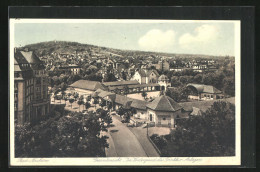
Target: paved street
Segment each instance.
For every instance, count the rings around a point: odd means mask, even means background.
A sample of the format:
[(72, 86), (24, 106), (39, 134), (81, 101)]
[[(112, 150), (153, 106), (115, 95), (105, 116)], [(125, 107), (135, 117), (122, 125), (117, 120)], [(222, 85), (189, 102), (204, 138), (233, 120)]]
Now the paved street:
[(141, 127), (131, 127), (133, 128), (129, 128), (132, 132), (137, 138), (148, 156), (149, 157), (160, 157), (160, 156), (155, 149), (149, 140), (148, 140), (147, 136), (147, 132), (146, 130), (148, 129)]
[[(156, 151), (152, 145), (147, 138), (145, 129), (137, 128), (130, 128), (125, 125), (126, 124), (121, 123), (120, 117), (118, 116), (114, 116), (112, 115), (113, 122), (111, 127), (109, 129), (108, 127), (108, 132), (101, 133), (106, 135), (110, 138), (107, 140), (109, 144), (109, 148), (106, 149), (106, 153), (107, 157), (159, 157), (158, 153)], [(66, 106), (65, 109), (71, 111), (79, 111), (79, 107), (77, 103), (75, 102), (71, 105), (68, 101)], [(56, 100), (55, 102), (53, 98), (52, 100), (52, 104), (65, 104), (65, 100)], [(96, 107), (92, 107), (87, 110), (90, 111), (95, 111)], [(81, 110), (83, 110), (83, 106), (81, 106)], [(95, 105), (98, 107), (99, 109), (99, 105)]]
[(112, 137), (116, 153), (118, 157), (147, 157), (147, 155), (144, 150), (142, 146), (139, 142), (134, 134), (129, 130), (127, 126), (126, 126), (114, 116), (112, 116), (114, 126), (109, 128), (109, 133), (111, 136)]

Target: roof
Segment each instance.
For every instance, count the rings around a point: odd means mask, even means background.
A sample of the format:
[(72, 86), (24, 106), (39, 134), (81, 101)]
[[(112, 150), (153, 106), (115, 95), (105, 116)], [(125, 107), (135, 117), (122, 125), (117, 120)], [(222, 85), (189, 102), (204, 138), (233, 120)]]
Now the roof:
[(140, 83), (136, 80), (130, 80), (128, 81), (120, 81), (108, 82), (104, 82), (102, 83), (106, 86), (112, 87), (110, 86), (116, 86), (131, 85), (135, 85)]
[(14, 59), (14, 71), (22, 71), (20, 67), (15, 58)]
[(129, 98), (128, 97), (117, 94), (116, 93), (115, 102), (115, 103), (125, 106), (130, 104), (128, 103), (133, 101), (133, 99)]
[(20, 53), (24, 56), (28, 63), (33, 64), (42, 64), (43, 62), (31, 51), (20, 51)]
[(156, 98), (151, 102), (147, 104), (147, 107), (153, 110), (158, 111), (167, 111), (174, 112), (182, 108), (182, 106), (181, 106), (171, 98), (167, 96), (163, 95), (161, 96)]
[(153, 70), (147, 70), (147, 71), (143, 69), (141, 69), (138, 71), (141, 76), (142, 77), (146, 77), (150, 76), (150, 75), (153, 71), (155, 74), (155, 75), (159, 76), (159, 74), (156, 70), (152, 69)]
[(45, 67), (43, 61), (42, 61), (34, 54), (35, 53), (31, 51), (25, 52), (27, 51), (18, 51), (14, 54), (15, 58), (19, 64), (30, 64), (31, 69), (36, 70), (40, 70), (45, 69)]
[(199, 108), (193, 107), (193, 109), (191, 113), (191, 115), (202, 115), (202, 112)]
[(102, 91), (98, 94), (98, 98), (99, 97), (103, 98), (110, 95), (114, 95), (116, 93), (112, 93), (107, 91)]
[(193, 87), (200, 93), (208, 93), (217, 94), (222, 93), (221, 91), (210, 85), (196, 84), (188, 84), (187, 87)]
[(73, 83), (74, 84), (68, 85), (71, 87), (83, 89), (94, 91), (98, 89), (102, 89), (104, 90), (105, 88), (101, 83), (97, 81), (83, 80), (79, 80)]
[(226, 101), (232, 103), (230, 104), (235, 104), (235, 98), (233, 97), (225, 99), (210, 100), (204, 101), (197, 101), (187, 102), (179, 103), (179, 105), (181, 105), (185, 111), (189, 111), (191, 112), (193, 111), (193, 107), (199, 108), (201, 111), (206, 112), (207, 109), (211, 107), (211, 104), (212, 106), (214, 102), (219, 101)]
[(158, 81), (169, 81), (169, 78), (165, 75), (161, 75), (158, 79)]
[(131, 108), (132, 107), (136, 109), (146, 110), (146, 108), (147, 102), (145, 101), (134, 99), (133, 100), (131, 104)]
[[(126, 86), (129, 88), (139, 88), (150, 87), (161, 86), (157, 83), (150, 83), (148, 84), (144, 84), (130, 85)], [(109, 90), (113, 91), (113, 90), (117, 89), (121, 90), (125, 87), (123, 86), (116, 86), (114, 87), (109, 87)]]

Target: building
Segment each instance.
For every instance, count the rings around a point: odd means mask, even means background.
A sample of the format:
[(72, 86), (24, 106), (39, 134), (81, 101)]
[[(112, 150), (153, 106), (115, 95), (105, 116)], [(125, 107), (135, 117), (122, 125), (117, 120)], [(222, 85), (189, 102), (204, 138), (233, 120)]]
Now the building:
[(59, 67), (59, 70), (64, 71), (66, 72), (64, 73), (69, 73), (75, 75), (80, 73), (80, 67), (76, 65), (72, 64), (68, 65), (70, 66), (63, 66)]
[(106, 86), (105, 86), (101, 83), (97, 81), (83, 80), (79, 80), (73, 83), (74, 84), (69, 85), (69, 89), (73, 91), (71, 92), (75, 92), (79, 93), (79, 96), (84, 95), (82, 96), (87, 96), (92, 94), (95, 91), (99, 89), (103, 90), (107, 90)]
[(176, 126), (176, 120), (182, 118), (188, 118), (190, 113), (191, 112), (186, 112), (181, 106), (168, 96), (163, 95), (159, 97), (158, 97), (151, 102), (147, 104), (147, 113), (148, 119), (150, 123), (154, 123), (155, 126), (165, 126), (173, 128), (177, 127)]
[(101, 83), (103, 84), (110, 89), (116, 87), (121, 86), (125, 86), (136, 85), (140, 83), (136, 80), (131, 80), (129, 81), (119, 81), (105, 82)]
[[(215, 102), (219, 100), (210, 100), (206, 101), (200, 101), (184, 102), (178, 104), (182, 106), (184, 110), (188, 112), (188, 111), (192, 113), (189, 115), (201, 115), (201, 114), (206, 112), (214, 103)], [(235, 105), (235, 97), (230, 97), (232, 98), (229, 98), (221, 100), (222, 101), (228, 102)]]
[(15, 51), (14, 58), (14, 100), (15, 118), (18, 124), (24, 124), (25, 122), (34, 123), (38, 121), (40, 117), (47, 115), (50, 111), (50, 102), (48, 92), (48, 80), (44, 65), (42, 61), (31, 51)]
[(131, 80), (136, 80), (141, 84), (157, 83), (158, 79), (159, 75), (160, 76), (158, 72), (155, 70), (149, 70), (141, 69), (137, 71), (136, 71)]
[(170, 67), (169, 63), (165, 60), (161, 60), (161, 62), (160, 60), (156, 66), (156, 69), (160, 71), (169, 71)]
[(168, 77), (165, 75), (161, 75), (158, 79), (158, 84), (160, 85), (161, 89), (159, 90), (166, 90), (167, 88), (171, 86), (171, 84)]
[(189, 99), (200, 100), (210, 100), (223, 99), (224, 97), (224, 96), (221, 91), (210, 85), (196, 84), (189, 84), (188, 83), (187, 88), (189, 88), (191, 93), (190, 94), (188, 97)]
[(134, 115), (134, 118), (136, 118), (144, 120), (148, 123), (153, 126), (158, 126), (169, 127), (173, 128), (176, 127), (176, 120), (179, 119), (188, 118), (190, 113), (193, 111), (186, 111), (177, 103), (174, 100), (167, 96), (162, 96), (158, 97), (151, 102), (148, 102), (131, 98), (121, 95), (101, 90), (97, 90), (95, 95), (93, 94), (94, 97), (97, 97), (111, 103), (113, 108), (111, 109), (116, 110), (122, 107), (129, 110), (133, 108), (137, 111)]

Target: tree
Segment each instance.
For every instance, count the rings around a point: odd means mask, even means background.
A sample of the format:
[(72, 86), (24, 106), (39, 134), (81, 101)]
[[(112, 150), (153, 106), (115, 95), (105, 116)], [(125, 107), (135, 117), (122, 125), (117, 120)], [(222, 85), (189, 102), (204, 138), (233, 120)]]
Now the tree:
[(63, 81), (60, 86), (61, 90), (61, 91), (65, 91), (67, 88), (68, 87), (67, 84), (66, 85)]
[(146, 100), (147, 98), (147, 94), (144, 90), (142, 93), (142, 97)]
[(121, 91), (117, 88), (115, 88), (114, 93), (117, 94), (121, 94)]
[(79, 106), (79, 110), (80, 112), (80, 107), (84, 102), (82, 100), (78, 100), (77, 103)]
[(69, 99), (69, 102), (71, 103), (71, 107), (72, 109), (72, 104), (74, 101), (74, 99)]
[(224, 92), (226, 95), (235, 96), (235, 79), (232, 77), (227, 77), (229, 78), (225, 78), (223, 82), (224, 83), (223, 86), (224, 84), (223, 88)]
[(192, 116), (186, 120), (180, 120), (176, 129), (171, 132), (169, 136), (167, 136), (167, 147), (163, 148), (164, 156), (195, 156), (235, 156), (235, 107), (233, 104), (226, 102), (220, 101), (215, 103), (207, 111), (200, 116)]
[(103, 81), (106, 82), (108, 82), (117, 81), (116, 77), (113, 75), (115, 74), (109, 73), (107, 74), (106, 74)]
[(76, 101), (77, 99), (79, 96), (80, 95), (76, 92), (75, 91), (73, 96)]
[(103, 107), (107, 106), (106, 105), (106, 101), (102, 99), (100, 103), (99, 104), (102, 108), (103, 110)]
[(118, 112), (117, 112), (120, 117), (122, 117), (123, 114), (124, 116), (125, 111), (121, 106), (118, 110)]
[(66, 95), (66, 92), (64, 91), (61, 92), (61, 93), (63, 100)]
[(171, 85), (174, 87), (179, 87), (181, 84), (179, 80), (179, 77), (177, 76), (172, 76), (171, 79)]
[(64, 97), (65, 105), (66, 107), (66, 101), (68, 101), (68, 97), (66, 96)]
[(107, 105), (108, 110), (110, 111), (113, 107), (112, 103), (110, 102), (108, 102)]
[(172, 90), (168, 89), (165, 94), (173, 99), (174, 101), (179, 102), (184, 101), (182, 100), (187, 101), (189, 93), (189, 91), (185, 86), (184, 88), (180, 88), (170, 89)]
[(58, 97), (57, 95), (56, 95), (54, 95), (54, 103), (56, 99), (57, 101)]
[(123, 94), (126, 95), (129, 93), (129, 89), (128, 86), (124, 86), (123, 89)]
[(86, 97), (88, 98), (86, 98), (87, 102), (90, 102), (91, 100), (91, 96), (90, 95)]
[(87, 102), (85, 104), (85, 108), (88, 109), (89, 109), (91, 105), (89, 104), (91, 103)]
[(198, 74), (194, 76), (194, 83), (201, 84), (202, 82), (203, 75), (202, 74)]
[(99, 103), (97, 98), (94, 98), (93, 104), (95, 104), (95, 107), (96, 109), (96, 105)]

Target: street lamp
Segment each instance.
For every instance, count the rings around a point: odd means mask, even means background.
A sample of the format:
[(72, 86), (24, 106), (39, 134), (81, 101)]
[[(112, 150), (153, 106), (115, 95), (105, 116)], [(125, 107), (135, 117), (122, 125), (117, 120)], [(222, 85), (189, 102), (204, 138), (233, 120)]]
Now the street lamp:
[(146, 125), (147, 123), (147, 136), (149, 136), (148, 131), (149, 123), (147, 121)]

